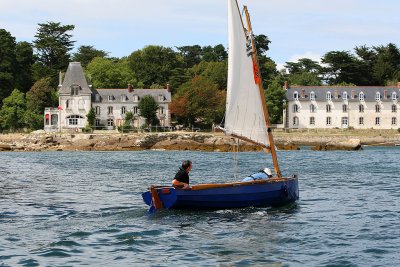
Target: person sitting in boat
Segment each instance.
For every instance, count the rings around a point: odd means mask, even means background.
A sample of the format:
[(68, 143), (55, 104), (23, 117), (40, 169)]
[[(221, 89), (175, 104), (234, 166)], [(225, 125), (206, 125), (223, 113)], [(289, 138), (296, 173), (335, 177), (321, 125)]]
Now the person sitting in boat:
[(181, 189), (190, 189), (189, 182), (189, 172), (191, 171), (192, 167), (192, 163), (190, 160), (187, 160), (183, 161), (182, 165), (179, 169), (175, 176), (173, 181), (172, 182), (173, 187)]
[(258, 180), (268, 179), (272, 177), (272, 173), (270, 169), (268, 168), (264, 168), (266, 169), (260, 170), (260, 171), (249, 176), (243, 179), (242, 182), (248, 182)]

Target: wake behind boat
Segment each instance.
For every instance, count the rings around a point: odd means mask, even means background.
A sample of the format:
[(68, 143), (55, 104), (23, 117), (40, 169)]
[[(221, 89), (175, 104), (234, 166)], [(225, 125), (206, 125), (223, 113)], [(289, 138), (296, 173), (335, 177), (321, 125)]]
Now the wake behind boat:
[(150, 210), (165, 208), (170, 209), (214, 209), (235, 208), (253, 206), (279, 206), (294, 202), (299, 198), (298, 177), (294, 176), (287, 178), (283, 178), (280, 171), (271, 129), (268, 111), (264, 98), (264, 92), (259, 71), (255, 46), (249, 15), (245, 5), (244, 9), (248, 28), (244, 26), (238, 4), (236, 0), (228, 0), (228, 32), (229, 40), (228, 63), (228, 76), (226, 110), (224, 127), (220, 127), (226, 134), (270, 150), (276, 177), (265, 180), (257, 180), (249, 182), (241, 182), (195, 185), (188, 189), (177, 189), (171, 186), (151, 186), (149, 191), (143, 193), (142, 197), (146, 204), (150, 206)]

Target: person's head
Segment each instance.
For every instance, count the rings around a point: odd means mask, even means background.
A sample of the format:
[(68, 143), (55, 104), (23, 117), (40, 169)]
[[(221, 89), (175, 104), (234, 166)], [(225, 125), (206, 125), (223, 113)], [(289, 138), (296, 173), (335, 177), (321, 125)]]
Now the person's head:
[(262, 171), (265, 173), (270, 177), (272, 176), (272, 171), (268, 168), (266, 168)]
[(191, 170), (192, 166), (192, 162), (190, 160), (186, 160), (182, 162), (182, 168), (187, 172), (189, 172)]

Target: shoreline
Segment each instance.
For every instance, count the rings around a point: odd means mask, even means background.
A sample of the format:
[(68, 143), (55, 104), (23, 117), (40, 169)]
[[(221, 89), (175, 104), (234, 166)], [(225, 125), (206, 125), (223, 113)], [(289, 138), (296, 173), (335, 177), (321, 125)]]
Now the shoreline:
[[(219, 132), (213, 133), (189, 132), (143, 133), (95, 133), (45, 133), (41, 130), (27, 134), (21, 133), (5, 134), (0, 134), (0, 151), (117, 151), (154, 150), (182, 150), (205, 151), (228, 152), (237, 150), (236, 139)], [(301, 146), (310, 146), (315, 150), (356, 150), (360, 149), (362, 145), (377, 146), (394, 146), (400, 143), (400, 133), (394, 130), (385, 132), (373, 130), (365, 132), (353, 131), (333, 131), (329, 132), (305, 131), (288, 132), (278, 131), (274, 131), (274, 138), (276, 146), (280, 150), (299, 150)], [(260, 151), (263, 150), (252, 144), (240, 140), (239, 151)]]

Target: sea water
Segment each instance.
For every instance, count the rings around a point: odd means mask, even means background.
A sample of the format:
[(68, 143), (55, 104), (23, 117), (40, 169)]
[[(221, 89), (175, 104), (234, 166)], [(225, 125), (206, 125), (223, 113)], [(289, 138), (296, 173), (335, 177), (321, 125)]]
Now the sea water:
[[(340, 151), (324, 152), (304, 149), (299, 151), (278, 151), (281, 169), (284, 175), (299, 174), (300, 199), (296, 204), (278, 208), (248, 208), (213, 211), (160, 211), (152, 215), (147, 214), (148, 207), (141, 200), (141, 194), (150, 184), (169, 184), (182, 161), (188, 159), (193, 160), (193, 169), (190, 175), (192, 184), (214, 182), (236, 181), (264, 167), (272, 168), (270, 156), (262, 153), (225, 153), (164, 151), (100, 152), (80, 152), (0, 153), (0, 266), (79, 266), (83, 265), (102, 266), (355, 266), (400, 266), (400, 147), (365, 147), (363, 151), (349, 152)], [(235, 178), (234, 167), (237, 159), (238, 167)]]

